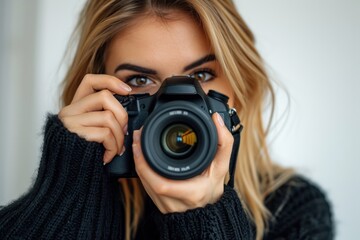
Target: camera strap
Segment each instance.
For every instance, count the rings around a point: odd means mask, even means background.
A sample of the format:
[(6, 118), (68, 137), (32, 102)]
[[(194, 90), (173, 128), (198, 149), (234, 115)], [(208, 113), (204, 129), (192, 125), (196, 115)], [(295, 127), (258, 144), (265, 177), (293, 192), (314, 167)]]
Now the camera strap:
[(231, 109), (230, 112), (230, 116), (232, 125), (232, 129), (231, 130), (234, 140), (230, 161), (229, 168), (229, 175), (230, 177), (228, 182), (227, 185), (233, 188), (234, 188), (235, 173), (237, 158), (238, 153), (240, 145), (241, 137), (241, 132), (243, 128), (243, 125), (241, 125), (240, 119), (237, 114), (235, 110), (236, 109)]

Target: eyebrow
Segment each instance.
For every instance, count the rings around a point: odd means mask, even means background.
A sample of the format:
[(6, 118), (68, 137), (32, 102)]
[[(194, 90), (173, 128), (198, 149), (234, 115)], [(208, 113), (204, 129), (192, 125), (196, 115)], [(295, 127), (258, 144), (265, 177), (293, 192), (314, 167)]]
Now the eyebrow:
[(114, 72), (115, 73), (121, 70), (129, 70), (145, 74), (154, 75), (158, 74), (157, 73), (155, 70), (139, 66), (127, 63), (123, 64), (122, 64), (117, 67), (116, 68)]
[[(115, 73), (121, 70), (128, 70), (151, 75), (156, 75), (157, 73), (157, 71), (153, 69), (147, 68), (132, 64), (127, 63), (119, 65), (115, 68), (114, 73)], [(209, 54), (184, 67), (183, 71), (187, 71), (203, 64), (210, 61), (214, 61), (216, 58), (214, 54)]]
[(210, 54), (208, 55), (207, 55), (198, 60), (197, 60), (194, 62), (190, 64), (185, 67), (184, 66), (184, 71), (187, 71), (203, 64), (210, 61), (214, 61), (216, 58), (214, 54)]

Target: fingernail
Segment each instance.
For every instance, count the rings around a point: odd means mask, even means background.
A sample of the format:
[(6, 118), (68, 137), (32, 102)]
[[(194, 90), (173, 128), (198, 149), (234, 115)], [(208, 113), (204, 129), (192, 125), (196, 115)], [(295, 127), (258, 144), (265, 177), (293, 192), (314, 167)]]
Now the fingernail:
[(133, 91), (131, 90), (133, 89), (129, 86), (125, 84), (121, 84), (120, 87), (125, 90), (129, 92)]
[(104, 155), (103, 160), (103, 164), (105, 167), (106, 163), (107, 165), (109, 161), (108, 160), (106, 156)]
[(119, 155), (121, 156), (125, 153), (126, 149), (124, 145), (121, 152)]
[(215, 113), (217, 114), (217, 118), (218, 122), (220, 125), (221, 126), (223, 127), (224, 126), (224, 122), (222, 117), (221, 117), (219, 113)]
[(123, 131), (127, 136), (128, 134), (128, 124), (126, 124), (123, 129)]

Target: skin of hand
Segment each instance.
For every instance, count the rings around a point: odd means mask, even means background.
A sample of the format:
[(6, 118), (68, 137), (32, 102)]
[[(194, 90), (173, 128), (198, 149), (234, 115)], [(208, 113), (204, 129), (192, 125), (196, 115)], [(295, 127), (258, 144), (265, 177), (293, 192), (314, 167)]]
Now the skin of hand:
[(122, 95), (128, 95), (131, 89), (128, 85), (114, 76), (89, 74), (84, 77), (78, 88), (70, 105), (67, 106), (60, 110), (58, 117), (66, 128), (71, 132), (75, 133), (88, 141), (92, 141), (102, 143), (105, 149), (105, 153), (103, 159), (104, 164), (109, 163), (116, 154), (122, 154), (125, 150), (123, 146), (124, 136), (127, 132), (127, 128), (128, 116), (126, 111), (113, 95), (114, 93)]
[(152, 170), (144, 158), (141, 148), (140, 140), (141, 134), (141, 130), (134, 131), (133, 136), (133, 151), (135, 164), (137, 173), (145, 189), (155, 204), (162, 213), (183, 212), (187, 210), (206, 206), (204, 205), (215, 203), (222, 196), (224, 189), (224, 181), (229, 168), (229, 163), (234, 139), (231, 134), (224, 124), (223, 120), (219, 114), (215, 113), (212, 118), (217, 129), (218, 137), (218, 148), (214, 159), (208, 168), (201, 174), (192, 178), (184, 180), (174, 180), (165, 178), (159, 175)]

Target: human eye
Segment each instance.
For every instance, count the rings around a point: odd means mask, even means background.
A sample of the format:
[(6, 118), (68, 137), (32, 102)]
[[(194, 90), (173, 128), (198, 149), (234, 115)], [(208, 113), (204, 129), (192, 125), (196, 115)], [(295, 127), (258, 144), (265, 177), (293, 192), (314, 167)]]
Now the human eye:
[(133, 75), (126, 78), (126, 83), (131, 86), (134, 87), (147, 87), (155, 82), (148, 77), (143, 75)]
[(205, 68), (207, 69), (204, 69), (198, 70), (191, 74), (189, 75), (192, 77), (201, 82), (206, 82), (211, 80), (215, 78), (216, 76), (215, 72), (211, 69)]

